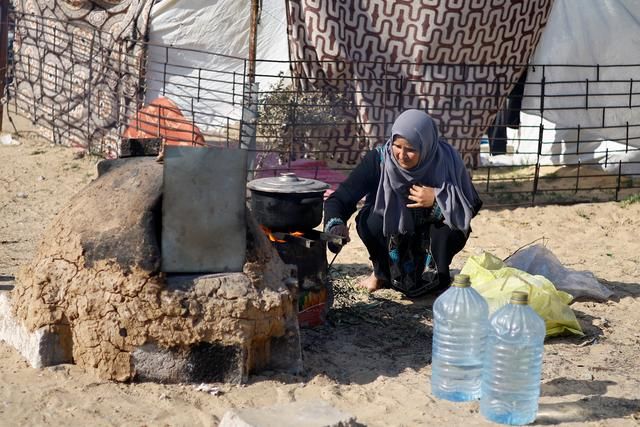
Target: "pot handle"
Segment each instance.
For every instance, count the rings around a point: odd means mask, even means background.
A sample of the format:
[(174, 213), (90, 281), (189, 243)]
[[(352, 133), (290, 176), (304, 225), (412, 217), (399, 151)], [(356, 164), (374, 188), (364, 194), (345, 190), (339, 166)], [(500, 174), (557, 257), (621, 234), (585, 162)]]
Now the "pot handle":
[(304, 205), (306, 205), (318, 203), (323, 203), (323, 197), (314, 197), (312, 198), (304, 198), (299, 200), (299, 204)]

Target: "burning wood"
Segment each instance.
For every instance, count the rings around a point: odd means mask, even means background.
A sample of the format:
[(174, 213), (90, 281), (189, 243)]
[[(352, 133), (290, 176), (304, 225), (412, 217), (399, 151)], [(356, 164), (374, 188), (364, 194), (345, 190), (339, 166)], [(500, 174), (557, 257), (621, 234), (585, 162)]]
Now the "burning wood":
[(286, 243), (286, 236), (303, 237), (305, 233), (297, 231), (289, 233), (285, 233), (275, 232), (271, 231), (267, 226), (259, 225), (265, 234), (271, 242)]

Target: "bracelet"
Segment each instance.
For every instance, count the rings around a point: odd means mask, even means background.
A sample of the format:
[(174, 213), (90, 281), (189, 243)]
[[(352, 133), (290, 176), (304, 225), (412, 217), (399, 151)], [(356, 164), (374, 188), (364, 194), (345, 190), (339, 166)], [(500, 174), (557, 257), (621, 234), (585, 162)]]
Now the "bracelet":
[(338, 225), (344, 225), (344, 221), (340, 218), (336, 217), (332, 218), (325, 224), (325, 226), (324, 230), (326, 231), (330, 230), (333, 226)]

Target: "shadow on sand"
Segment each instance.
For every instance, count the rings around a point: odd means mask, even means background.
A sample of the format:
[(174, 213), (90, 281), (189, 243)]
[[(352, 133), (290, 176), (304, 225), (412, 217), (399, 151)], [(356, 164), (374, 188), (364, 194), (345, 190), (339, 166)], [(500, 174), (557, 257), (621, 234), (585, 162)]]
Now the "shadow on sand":
[(573, 380), (565, 378), (559, 378), (542, 385), (541, 395), (546, 396), (557, 396), (573, 394), (578, 390), (587, 390), (593, 394), (572, 402), (564, 402), (544, 404), (540, 404), (536, 424), (547, 425), (572, 422), (581, 423), (594, 422), (612, 418), (618, 419), (633, 415), (636, 423), (640, 420), (640, 399), (631, 399), (605, 396), (608, 386), (617, 384), (612, 381)]
[(362, 264), (340, 265), (339, 270), (331, 272), (334, 291), (334, 302), (324, 326), (301, 329), (303, 357), (306, 377), (323, 374), (342, 384), (365, 384), (373, 381), (381, 375), (394, 377), (408, 368), (418, 370), (431, 363), (432, 317), (431, 309), (435, 296), (410, 299), (395, 291), (386, 288), (371, 294), (357, 287), (357, 282), (370, 273), (370, 266)]

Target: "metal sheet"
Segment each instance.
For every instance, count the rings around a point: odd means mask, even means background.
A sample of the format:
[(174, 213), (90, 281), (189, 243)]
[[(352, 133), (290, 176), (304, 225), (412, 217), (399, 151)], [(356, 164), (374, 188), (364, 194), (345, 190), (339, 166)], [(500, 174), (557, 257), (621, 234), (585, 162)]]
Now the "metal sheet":
[(189, 273), (226, 272), (241, 271), (245, 261), (246, 245), (246, 214), (245, 197), (247, 153), (243, 150), (235, 149), (167, 146), (165, 150), (164, 163), (164, 182), (162, 212), (162, 272)]

